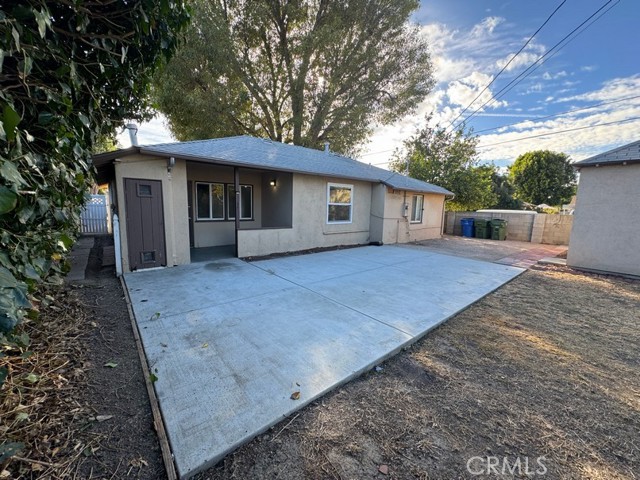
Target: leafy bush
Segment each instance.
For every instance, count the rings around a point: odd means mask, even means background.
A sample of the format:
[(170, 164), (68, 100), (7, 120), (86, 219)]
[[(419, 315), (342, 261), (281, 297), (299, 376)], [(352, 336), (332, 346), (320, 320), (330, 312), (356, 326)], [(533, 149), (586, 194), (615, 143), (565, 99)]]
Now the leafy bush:
[(32, 0), (4, 3), (0, 12), (0, 202), (0, 336), (10, 331), (22, 318), (40, 284), (60, 282), (65, 270), (64, 259), (78, 231), (79, 212), (92, 176), (90, 157), (92, 147), (98, 139), (111, 136), (125, 119), (145, 119), (150, 113), (147, 99), (151, 77), (160, 63), (175, 50), (178, 32), (187, 24), (190, 15), (180, 0), (117, 0), (113, 2), (87, 2), (83, 0)]

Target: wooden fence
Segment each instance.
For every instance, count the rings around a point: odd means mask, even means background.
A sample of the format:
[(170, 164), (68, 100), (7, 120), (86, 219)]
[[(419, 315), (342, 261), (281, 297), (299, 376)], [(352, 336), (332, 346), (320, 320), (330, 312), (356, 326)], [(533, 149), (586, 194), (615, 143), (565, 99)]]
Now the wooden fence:
[(107, 195), (90, 195), (87, 200), (85, 207), (81, 214), (81, 234), (105, 234), (109, 233), (108, 210)]

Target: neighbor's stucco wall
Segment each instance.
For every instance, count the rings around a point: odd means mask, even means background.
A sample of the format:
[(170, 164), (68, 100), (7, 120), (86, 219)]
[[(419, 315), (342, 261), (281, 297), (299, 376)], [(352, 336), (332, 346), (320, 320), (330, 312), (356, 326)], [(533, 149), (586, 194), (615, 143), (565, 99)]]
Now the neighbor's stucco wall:
[(640, 164), (581, 168), (581, 171), (567, 260), (568, 266), (640, 276), (640, 250), (637, 245), (640, 234)]
[[(234, 184), (234, 169), (229, 167), (187, 162), (187, 180), (193, 182), (194, 228), (194, 248), (235, 244), (235, 220), (197, 220), (196, 203), (196, 182), (219, 183)], [(240, 228), (261, 228), (261, 221), (262, 177), (260, 172), (240, 169), (240, 184), (253, 185), (253, 210), (254, 220), (240, 220)]]
[[(270, 254), (304, 250), (313, 248), (346, 245), (366, 244), (370, 241), (369, 237), (371, 202), (371, 183), (299, 174), (293, 174), (293, 199), (292, 228), (279, 228), (255, 230), (239, 230), (238, 235), (238, 257), (262, 256)], [(352, 222), (347, 224), (327, 224), (327, 186), (328, 182), (349, 184), (353, 185), (353, 201)]]
[[(384, 211), (384, 216), (382, 228), (382, 241), (386, 244), (414, 242), (434, 238), (439, 238), (442, 232), (442, 224), (445, 195), (424, 193), (424, 207), (422, 223), (410, 223), (412, 196), (417, 194), (413, 192), (398, 191), (383, 187), (385, 192)], [(407, 216), (404, 216), (404, 204), (408, 205)]]
[(138, 155), (131, 155), (118, 160), (115, 164), (115, 171), (118, 213), (120, 222), (122, 263), (124, 272), (130, 272), (126, 222), (127, 221), (123, 179), (128, 178), (154, 180), (160, 180), (162, 184), (165, 235), (167, 266), (186, 264), (190, 263), (189, 238), (188, 234), (187, 201), (187, 195), (186, 166), (184, 161), (178, 160), (169, 175), (167, 171), (167, 159)]

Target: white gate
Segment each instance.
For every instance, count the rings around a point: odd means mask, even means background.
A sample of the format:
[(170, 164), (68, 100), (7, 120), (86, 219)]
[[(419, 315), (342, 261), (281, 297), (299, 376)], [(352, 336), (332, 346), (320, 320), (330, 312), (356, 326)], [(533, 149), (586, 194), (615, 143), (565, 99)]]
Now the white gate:
[(89, 195), (86, 202), (84, 209), (81, 214), (81, 234), (105, 234), (109, 233), (108, 218), (108, 207), (106, 195)]

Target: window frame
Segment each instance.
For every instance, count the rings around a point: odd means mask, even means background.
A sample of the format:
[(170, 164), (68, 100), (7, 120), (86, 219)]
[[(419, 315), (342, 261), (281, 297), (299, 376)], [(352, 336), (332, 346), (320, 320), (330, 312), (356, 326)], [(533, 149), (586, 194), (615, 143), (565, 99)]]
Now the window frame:
[[(240, 184), (240, 192), (244, 188), (249, 188), (251, 193), (250, 192), (251, 204), (251, 217), (243, 217), (242, 214), (243, 201), (242, 200), (242, 192), (240, 198), (240, 221), (255, 221), (254, 212), (254, 205), (253, 184)], [(225, 212), (226, 216), (226, 220), (233, 221), (235, 220), (235, 216), (230, 216), (230, 210), (231, 204), (229, 200)], [(230, 197), (229, 191), (235, 187), (235, 184), (227, 183), (225, 187), (226, 200)], [(235, 193), (234, 195), (234, 203), (235, 201)]]
[[(212, 222), (235, 221), (235, 216), (230, 215), (231, 202), (229, 196), (230, 190), (234, 188), (234, 184), (226, 182), (206, 181), (194, 181), (195, 185), (194, 192), (194, 217), (196, 222)], [(203, 185), (208, 186), (209, 194), (209, 217), (200, 217), (198, 209), (198, 185)], [(215, 185), (222, 186), (223, 191), (222, 206), (223, 212), (221, 217), (212, 217), (213, 212), (212, 191)], [(254, 184), (240, 184), (240, 188), (249, 188), (251, 201), (251, 217), (240, 217), (240, 221), (255, 221), (254, 194)], [(240, 210), (242, 213), (242, 196), (241, 194), (240, 205)], [(235, 194), (233, 200), (235, 206)]]
[[(195, 214), (196, 221), (213, 221), (218, 222), (226, 220), (226, 190), (225, 183), (217, 182), (205, 182), (195, 181), (196, 186), (194, 190), (195, 196), (195, 201), (194, 203), (196, 216)], [(201, 217), (200, 215), (198, 203), (198, 185), (204, 185), (208, 186), (209, 196), (209, 217)], [(212, 189), (214, 185), (222, 186), (223, 191), (222, 202), (222, 217), (213, 217), (213, 212)]]
[[(327, 185), (327, 196), (326, 201), (327, 205), (326, 214), (326, 223), (331, 225), (338, 224), (349, 224), (353, 223), (353, 214), (354, 188), (354, 184), (347, 184), (328, 182)], [(350, 203), (339, 203), (330, 201), (331, 197), (331, 187), (344, 188), (348, 188), (350, 191)], [(329, 217), (330, 213), (330, 206), (345, 206), (349, 205), (349, 220), (337, 220), (331, 221)]]
[[(413, 194), (412, 197), (411, 209), (410, 222), (412, 224), (419, 224), (423, 223), (424, 213), (424, 194)], [(417, 208), (417, 199), (421, 197), (421, 205), (419, 210)], [(416, 214), (419, 212), (419, 219), (416, 219)]]

